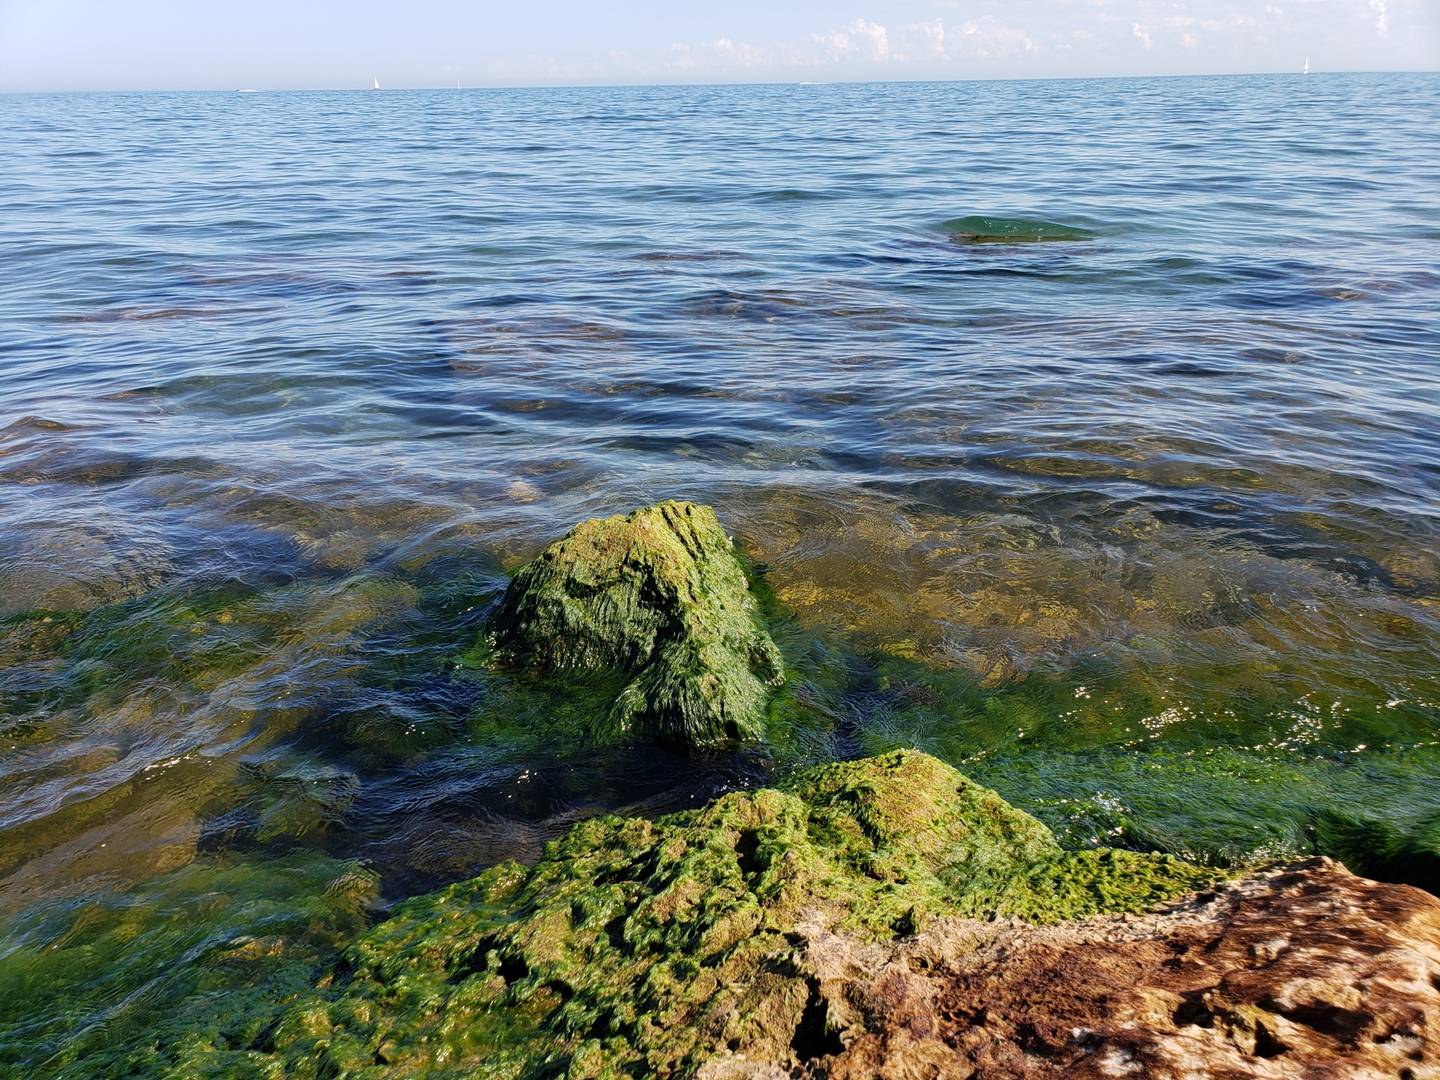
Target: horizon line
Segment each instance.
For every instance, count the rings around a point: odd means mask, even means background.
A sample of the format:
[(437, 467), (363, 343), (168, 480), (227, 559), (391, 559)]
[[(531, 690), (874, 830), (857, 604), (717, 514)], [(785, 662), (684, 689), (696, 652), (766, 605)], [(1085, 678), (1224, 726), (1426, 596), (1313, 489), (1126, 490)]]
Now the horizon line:
[(1418, 68), (1372, 69), (1329, 68), (1316, 70), (1222, 71), (1195, 73), (1078, 75), (982, 76), (959, 78), (775, 80), (696, 82), (596, 82), (478, 83), (470, 85), (433, 84), (380, 87), (378, 91), (371, 85), (252, 87), (240, 86), (29, 89), (2, 89), (0, 95), (17, 95), (208, 93), (383, 93), (476, 90), (490, 91), (709, 88), (799, 86), (840, 86), (1030, 82), (1059, 82), (1158, 79), (1244, 78), (1278, 76), (1440, 74), (1440, 69)]

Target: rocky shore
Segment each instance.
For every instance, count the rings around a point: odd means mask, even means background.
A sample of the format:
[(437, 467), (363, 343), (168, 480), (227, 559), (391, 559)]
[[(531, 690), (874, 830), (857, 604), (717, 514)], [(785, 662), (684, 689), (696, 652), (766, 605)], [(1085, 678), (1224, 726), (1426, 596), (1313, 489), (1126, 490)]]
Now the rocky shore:
[(549, 1077), (698, 1076), (714, 1080), (796, 1077), (1425, 1077), (1440, 1074), (1440, 903), (1428, 892), (1358, 879), (1330, 860), (1314, 859), (1234, 880), (1166, 856), (1118, 850), (1064, 851), (1043, 825), (937, 760), (915, 751), (808, 770), (783, 788), (729, 794), (700, 810), (656, 820), (600, 818), (578, 826), (529, 869), (510, 863), (406, 905), (358, 941), (313, 992), (289, 1003), (254, 1047), (210, 1052), (188, 1063), (197, 1074), (309, 1077)]
[(1440, 1075), (1435, 1019), (1440, 1013), (1440, 907), (1428, 892), (1361, 879), (1322, 857), (1270, 870), (1141, 916), (1103, 916), (1043, 927), (1010, 920), (941, 919), (913, 937), (885, 948), (816, 926), (806, 926), (804, 964), (816, 980), (826, 1007), (826, 1038), (808, 1048), (824, 1052), (807, 1060), (776, 1055), (763, 1063), (719, 1056), (698, 1072), (704, 1078), (974, 1077), (978, 1080), (1052, 1077), (1181, 1079), (1202, 1077), (1417, 1078)]

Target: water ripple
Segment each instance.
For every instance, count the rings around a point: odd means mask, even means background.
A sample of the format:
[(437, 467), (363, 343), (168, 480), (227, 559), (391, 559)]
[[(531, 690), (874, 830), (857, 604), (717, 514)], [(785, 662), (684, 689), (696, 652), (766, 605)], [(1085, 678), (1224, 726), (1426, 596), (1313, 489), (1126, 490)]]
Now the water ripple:
[[(0, 192), (0, 733), (0, 906), (100, 876), (121, 881), (231, 846), (304, 843), (373, 859), (396, 894), (535, 847), (574, 818), (606, 807), (672, 808), (773, 767), (750, 756), (691, 762), (632, 747), (598, 757), (473, 727), (490, 693), (452, 670), (503, 571), (581, 518), (672, 495), (715, 502), (804, 633), (856, 651), (804, 691), (836, 728), (795, 734), (779, 756), (823, 756), (894, 737), (979, 763), (1043, 737), (1062, 750), (1201, 743), (1325, 751), (1424, 741), (1440, 722), (1440, 230), (1440, 80), (1430, 74), (1035, 83), (339, 94), (7, 96)], [(990, 703), (919, 725), (882, 665), (905, 662), (960, 679), (940, 698)]]

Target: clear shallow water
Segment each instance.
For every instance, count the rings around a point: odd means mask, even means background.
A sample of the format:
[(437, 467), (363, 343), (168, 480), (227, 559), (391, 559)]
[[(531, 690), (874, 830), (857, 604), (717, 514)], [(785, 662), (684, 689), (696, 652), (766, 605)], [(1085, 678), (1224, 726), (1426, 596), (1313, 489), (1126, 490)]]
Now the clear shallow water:
[[(339, 94), (171, 94), (0, 97), (0, 613), (9, 618), (0, 647), (0, 901), (17, 955), (72, 938), (68, 915), (188, 889), (205, 867), (253, 866), (259, 896), (282, 859), (362, 859), (391, 898), (519, 856), (589, 812), (666, 810), (809, 760), (906, 742), (940, 752), (1083, 843), (1103, 838), (1229, 862), (1331, 844), (1355, 813), (1440, 831), (1440, 683), (1440, 76), (1382, 75), (1027, 83)], [(652, 749), (585, 745), (582, 709), (456, 667), (507, 570), (577, 521), (666, 497), (714, 503), (777, 595), (800, 708), (767, 751), (694, 761)], [(972, 215), (1059, 221), (1093, 236), (1053, 243), (964, 243), (943, 223)]]

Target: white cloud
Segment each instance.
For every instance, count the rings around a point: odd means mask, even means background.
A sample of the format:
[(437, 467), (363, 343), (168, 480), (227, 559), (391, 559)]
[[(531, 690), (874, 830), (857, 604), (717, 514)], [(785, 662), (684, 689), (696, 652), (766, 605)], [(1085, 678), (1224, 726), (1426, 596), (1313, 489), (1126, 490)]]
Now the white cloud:
[(1306, 53), (1325, 58), (1327, 40), (1344, 33), (1368, 39), (1379, 49), (1415, 37), (1413, 13), (1438, 0), (1008, 0), (1005, 8), (976, 8), (978, 0), (930, 0), (946, 9), (946, 16), (887, 23), (863, 16), (789, 40), (767, 40), (764, 46), (746, 44), (734, 37), (673, 47), (666, 68), (689, 77), (724, 78), (728, 75), (815, 78), (938, 78), (1048, 70), (1192, 70), (1230, 66), (1285, 67)]
[(844, 28), (825, 34), (812, 34), (815, 41), (823, 46), (830, 61), (838, 61), (858, 58), (882, 62), (890, 58), (891, 54), (888, 30), (884, 25), (857, 18)]
[(730, 58), (743, 67), (753, 67), (765, 62), (766, 57), (765, 50), (742, 42), (736, 42), (727, 37), (723, 37), (712, 43), (711, 47), (716, 53)]
[(821, 53), (811, 63), (863, 63), (897, 65), (971, 58), (988, 59), (1015, 56), (1036, 51), (1037, 45), (1023, 29), (1000, 23), (993, 16), (985, 16), (948, 27), (942, 19), (927, 20), (903, 25), (893, 32), (885, 25), (859, 18), (841, 29), (812, 35), (812, 41), (821, 47)]
[(671, 72), (682, 72), (715, 67), (746, 68), (760, 67), (772, 61), (770, 53), (765, 49), (727, 37), (723, 37), (697, 45), (677, 43), (671, 45), (669, 58), (664, 62), (664, 68)]
[(939, 19), (936, 19), (913, 24), (907, 28), (912, 34), (920, 38), (922, 51), (931, 55), (942, 57), (946, 55), (945, 40), (946, 33), (943, 21)]
[(969, 21), (962, 26), (963, 40), (969, 47), (969, 55), (983, 59), (1007, 58), (1037, 51), (1037, 46), (1027, 32), (1021, 28), (1000, 23), (991, 16), (985, 16), (978, 20)]
[(1388, 36), (1389, 30), (1388, 0), (1369, 0), (1369, 6), (1375, 17), (1374, 25), (1377, 32), (1380, 36)]

